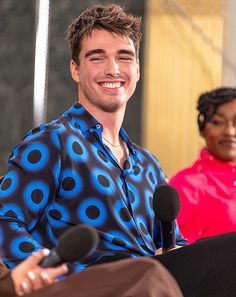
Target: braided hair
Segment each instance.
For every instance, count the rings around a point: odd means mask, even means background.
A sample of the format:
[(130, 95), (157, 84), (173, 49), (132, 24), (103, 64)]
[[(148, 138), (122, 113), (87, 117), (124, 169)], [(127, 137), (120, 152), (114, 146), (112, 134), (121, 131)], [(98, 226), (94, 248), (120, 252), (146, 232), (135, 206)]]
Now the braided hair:
[(209, 92), (204, 93), (200, 95), (198, 101), (197, 106), (197, 110), (199, 111), (197, 119), (198, 127), (200, 132), (204, 129), (206, 125), (214, 114), (220, 105), (227, 103), (235, 99), (236, 99), (236, 88), (226, 87), (221, 87), (223, 88), (218, 88), (213, 90)]

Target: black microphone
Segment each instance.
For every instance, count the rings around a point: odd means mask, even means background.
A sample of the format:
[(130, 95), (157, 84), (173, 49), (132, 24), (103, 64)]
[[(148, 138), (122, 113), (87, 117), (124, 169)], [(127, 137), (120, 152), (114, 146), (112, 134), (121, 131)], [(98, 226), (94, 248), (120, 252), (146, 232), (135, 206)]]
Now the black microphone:
[(177, 190), (173, 187), (169, 185), (162, 185), (158, 187), (154, 193), (153, 200), (153, 206), (154, 212), (160, 224), (161, 236), (162, 248), (163, 252), (167, 251), (174, 247), (176, 243), (175, 234), (175, 220), (179, 213), (180, 207), (180, 201), (179, 196)]
[(64, 233), (60, 237), (56, 247), (51, 250), (49, 255), (43, 259), (39, 264), (42, 268), (51, 267), (55, 267), (63, 263), (68, 262), (78, 261), (82, 259), (87, 256), (95, 250), (98, 244), (99, 240), (99, 236), (97, 232), (93, 227), (86, 225), (81, 224), (76, 226), (72, 227)]

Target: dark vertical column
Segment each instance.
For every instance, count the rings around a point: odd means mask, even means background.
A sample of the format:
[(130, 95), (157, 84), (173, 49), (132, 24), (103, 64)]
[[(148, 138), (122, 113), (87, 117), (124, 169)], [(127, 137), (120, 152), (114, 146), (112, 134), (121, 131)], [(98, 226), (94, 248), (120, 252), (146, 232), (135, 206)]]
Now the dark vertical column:
[(10, 0), (1, 0), (0, 3), (0, 87), (0, 117), (1, 121), (0, 126), (0, 175), (5, 173), (8, 157), (13, 147), (21, 138), (27, 130), (31, 128), (32, 124), (33, 83), (34, 53), (34, 29), (35, 1), (29, 0), (20, 1)]
[[(77, 92), (76, 85), (71, 79), (69, 71), (69, 67), (70, 53), (65, 38), (65, 33), (66, 29), (73, 19), (77, 17), (85, 8), (94, 4), (109, 4), (113, 1), (99, 1), (58, 0), (51, 2), (50, 36), (49, 49), (49, 73), (48, 96), (48, 119), (53, 119), (59, 115), (77, 100)], [(124, 122), (124, 126), (132, 140), (140, 144), (141, 140), (141, 135), (142, 119), (141, 115), (142, 111), (142, 93), (143, 79), (142, 75), (135, 93), (129, 102)], [(132, 14), (142, 16), (143, 22), (143, 26), (145, 21), (145, 0), (131, 0), (127, 1), (121, 0), (112, 2), (118, 4), (119, 4)], [(143, 55), (143, 42), (140, 55), (141, 69), (142, 70), (144, 62)]]

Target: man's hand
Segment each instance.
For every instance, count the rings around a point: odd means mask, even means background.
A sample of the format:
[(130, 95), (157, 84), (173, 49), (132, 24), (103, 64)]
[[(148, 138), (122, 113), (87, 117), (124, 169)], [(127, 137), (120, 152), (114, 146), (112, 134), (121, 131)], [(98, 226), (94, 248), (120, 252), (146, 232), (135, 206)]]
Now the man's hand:
[(28, 258), (14, 268), (11, 272), (11, 276), (13, 280), (15, 288), (16, 294), (20, 296), (43, 287), (49, 284), (53, 283), (57, 281), (56, 277), (67, 273), (68, 269), (66, 265), (64, 264), (54, 268), (41, 268), (38, 264), (43, 258), (49, 254), (49, 252), (46, 248), (33, 254)]

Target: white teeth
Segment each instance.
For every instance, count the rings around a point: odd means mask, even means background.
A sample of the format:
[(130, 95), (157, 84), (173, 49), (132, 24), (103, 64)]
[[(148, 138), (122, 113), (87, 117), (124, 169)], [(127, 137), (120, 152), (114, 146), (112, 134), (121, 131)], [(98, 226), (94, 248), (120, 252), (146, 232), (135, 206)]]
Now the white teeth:
[(122, 85), (121, 84), (120, 82), (117, 82), (113, 83), (103, 83), (102, 86), (106, 88), (118, 88)]

